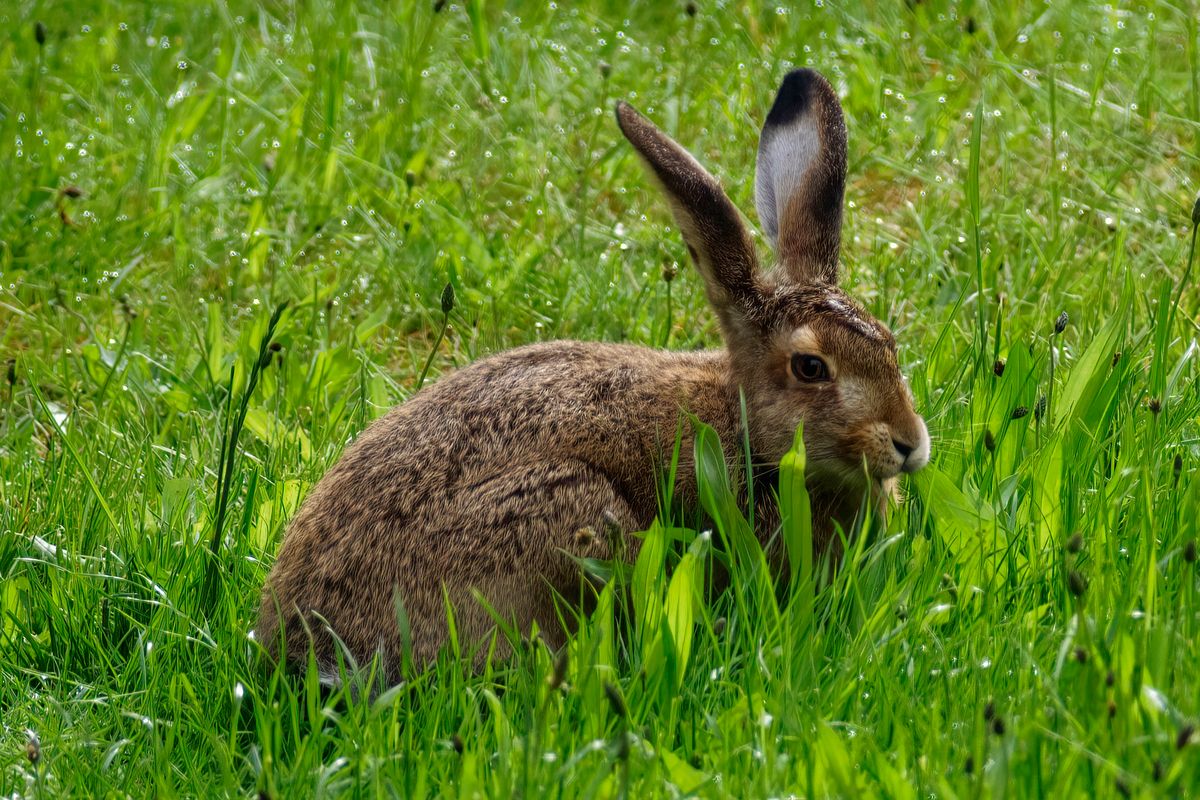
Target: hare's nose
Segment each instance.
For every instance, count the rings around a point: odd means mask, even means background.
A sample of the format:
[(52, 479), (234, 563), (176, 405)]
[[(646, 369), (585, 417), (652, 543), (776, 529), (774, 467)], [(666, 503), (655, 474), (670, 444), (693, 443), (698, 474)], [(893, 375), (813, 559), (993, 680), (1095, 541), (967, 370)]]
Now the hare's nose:
[(904, 432), (903, 439), (893, 433), (891, 437), (892, 444), (901, 461), (900, 470), (906, 473), (914, 473), (920, 470), (928, 463), (930, 454), (930, 444), (928, 432), (923, 419), (917, 416), (913, 430)]

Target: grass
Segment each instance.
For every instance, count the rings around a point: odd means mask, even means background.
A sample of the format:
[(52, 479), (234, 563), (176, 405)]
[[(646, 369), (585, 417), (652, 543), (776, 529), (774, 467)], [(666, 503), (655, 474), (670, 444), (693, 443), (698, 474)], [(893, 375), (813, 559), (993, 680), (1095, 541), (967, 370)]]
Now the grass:
[[(29, 2), (0, 7), (0, 633), (0, 796), (430, 795), (449, 796), (1187, 796), (1200, 794), (1200, 579), (1195, 558), (1200, 512), (1197, 284), (1188, 272), (1200, 159), (1200, 42), (1195, 4), (772, 4), (594, 3), (223, 3)], [(721, 176), (735, 202), (750, 213), (757, 129), (783, 72), (806, 63), (825, 71), (843, 94), (851, 138), (843, 269), (851, 290), (896, 331), (903, 363), (935, 441), (933, 465), (907, 484), (908, 503), (859, 537), (836, 576), (803, 570), (771, 588), (716, 463), (706, 463), (712, 537), (667, 522), (651, 531), (625, 593), (611, 590), (563, 657), (534, 644), (479, 676), (451, 657), (373, 699), (318, 691), (314, 674), (287, 676), (264, 667), (249, 636), (260, 586), (290, 513), (354, 435), (419, 383), (502, 348), (559, 336), (691, 348), (718, 344), (718, 330), (670, 217), (611, 120), (614, 99), (628, 97)], [(710, 602), (697, 602), (717, 537), (735, 544), (734, 588)], [(795, 481), (784, 487), (790, 509), (804, 507)], [(628, 596), (637, 614), (611, 613)]]

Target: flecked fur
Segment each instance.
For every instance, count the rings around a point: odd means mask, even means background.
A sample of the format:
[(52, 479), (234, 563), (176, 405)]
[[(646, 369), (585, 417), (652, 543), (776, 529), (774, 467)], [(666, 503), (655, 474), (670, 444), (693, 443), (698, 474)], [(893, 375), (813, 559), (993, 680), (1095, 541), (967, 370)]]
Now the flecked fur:
[[(559, 341), (505, 351), (451, 374), (373, 423), (311, 492), (288, 529), (281, 551), (264, 588), (256, 635), (275, 654), (282, 641), (288, 660), (305, 660), (310, 643), (322, 669), (336, 664), (338, 640), (359, 663), (377, 654), (392, 678), (407, 644), (417, 665), (428, 663), (448, 641), (447, 600), (452, 608), (458, 640), (480, 657), (498, 614), (526, 634), (534, 622), (553, 646), (565, 636), (555, 598), (587, 598), (586, 580), (573, 557), (613, 557), (611, 530), (623, 539), (626, 558), (635, 556), (638, 539), (627, 534), (647, 528), (660, 508), (657, 487), (684, 420), (677, 501), (696, 506), (688, 413), (714, 427), (733, 461), (742, 438), (739, 389), (745, 393), (752, 458), (769, 476), (804, 421), (817, 546), (826, 546), (836, 523), (849, 530), (866, 491), (881, 500), (899, 472), (919, 469), (928, 458), (928, 436), (898, 368), (893, 336), (835, 285), (845, 163), (845, 128), (834, 92), (818, 73), (803, 69), (787, 76), (772, 116), (790, 126), (805, 113), (816, 114), (818, 140), (807, 144), (820, 155), (783, 197), (771, 198), (785, 216), (775, 222), (782, 248), (780, 267), (767, 274), (760, 269), (750, 233), (719, 185), (690, 155), (624, 102), (616, 108), (620, 127), (664, 189), (721, 322), (727, 348), (716, 352), (678, 353), (628, 345)], [(801, 346), (828, 364), (831, 381), (805, 382), (796, 375), (792, 359)], [(777, 524), (769, 493), (759, 492), (759, 535), (769, 539)], [(763, 137), (786, 135), (768, 119)], [(398, 622), (400, 605), (408, 621), (407, 634)]]

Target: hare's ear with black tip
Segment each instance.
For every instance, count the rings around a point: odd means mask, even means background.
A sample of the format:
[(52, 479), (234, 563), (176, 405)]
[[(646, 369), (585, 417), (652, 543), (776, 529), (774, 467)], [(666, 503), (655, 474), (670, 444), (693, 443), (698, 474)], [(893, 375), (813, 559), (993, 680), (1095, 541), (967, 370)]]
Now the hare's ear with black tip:
[(836, 93), (825, 78), (809, 68), (792, 71), (784, 78), (761, 132), (756, 174), (756, 207), (765, 233), (775, 244), (783, 274), (795, 284), (836, 284), (847, 157), (845, 121)]
[(727, 336), (735, 335), (745, 329), (743, 323), (761, 303), (756, 253), (751, 237), (736, 208), (713, 177), (683, 148), (627, 103), (617, 102), (616, 114), (619, 126), (666, 194), (688, 249), (704, 278), (709, 299), (718, 313)]

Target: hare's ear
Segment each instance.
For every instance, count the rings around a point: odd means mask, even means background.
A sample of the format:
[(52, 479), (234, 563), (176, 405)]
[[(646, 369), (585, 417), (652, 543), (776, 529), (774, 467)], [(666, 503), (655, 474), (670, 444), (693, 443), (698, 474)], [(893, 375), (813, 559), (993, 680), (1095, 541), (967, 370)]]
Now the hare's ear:
[(846, 167), (846, 130), (841, 108), (834, 90), (823, 76), (813, 70), (799, 69), (786, 75), (763, 127), (759, 145), (756, 178), (756, 207), (765, 233), (776, 245), (780, 266), (789, 280), (801, 285), (817, 283), (836, 284)]
[(719, 315), (727, 335), (740, 331), (746, 319), (761, 302), (755, 250), (751, 238), (736, 209), (716, 180), (684, 149), (627, 103), (619, 102), (616, 107), (617, 119), (623, 133), (637, 151), (666, 194), (690, 254), (704, 277), (709, 299)]

